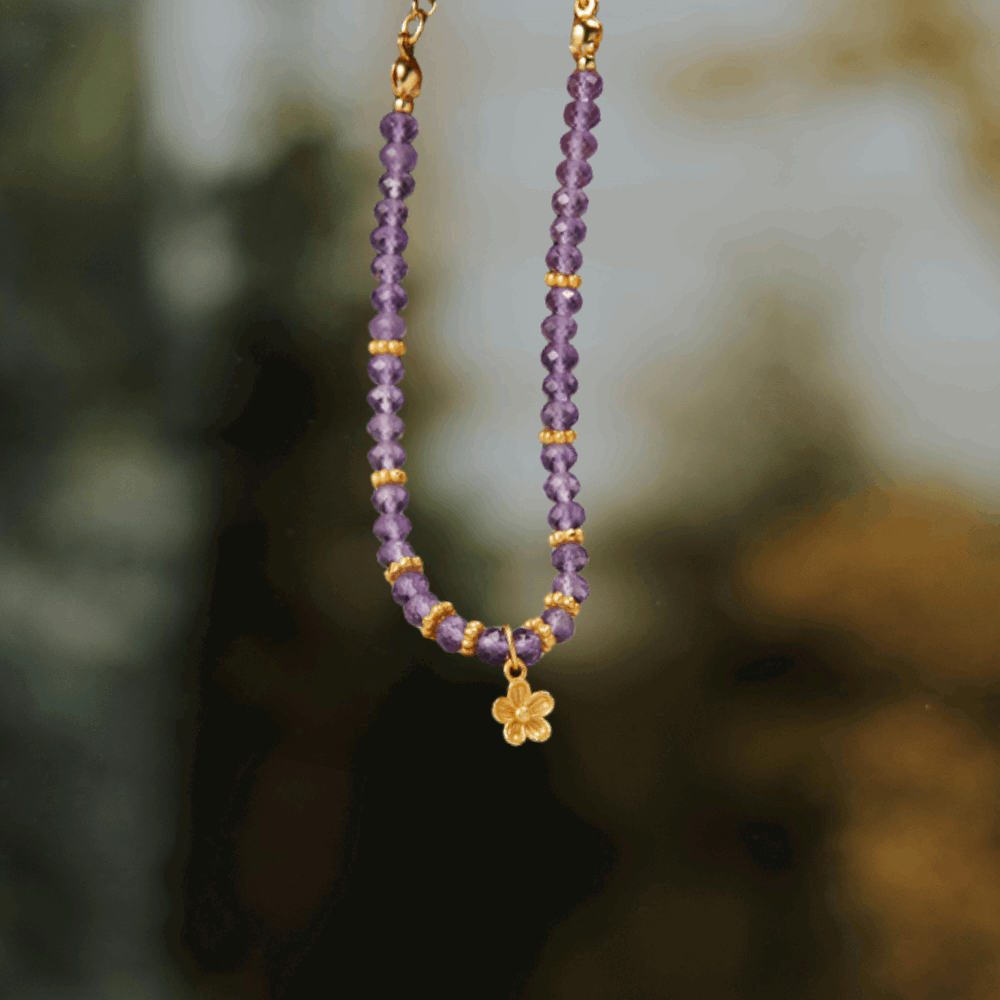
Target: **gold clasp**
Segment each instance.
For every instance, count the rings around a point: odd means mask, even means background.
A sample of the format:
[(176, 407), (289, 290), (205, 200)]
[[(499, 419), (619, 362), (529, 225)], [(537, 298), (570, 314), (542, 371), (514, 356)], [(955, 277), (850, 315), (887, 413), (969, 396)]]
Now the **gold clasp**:
[(596, 70), (595, 57), (602, 38), (603, 28), (596, 16), (598, 9), (598, 0), (575, 0), (574, 5), (575, 18), (571, 35), (570, 51), (577, 63), (577, 70)]
[[(398, 36), (399, 56), (394, 63), (392, 70), (392, 87), (396, 99), (394, 105), (396, 111), (411, 113), (413, 109), (413, 101), (420, 93), (422, 81), (422, 73), (413, 53), (414, 46), (422, 33), (426, 21), (436, 10), (438, 0), (433, 0), (430, 9), (426, 11), (419, 7), (419, 0), (412, 0), (412, 8), (405, 18)], [(411, 34), (410, 26), (415, 22), (416, 26)]]

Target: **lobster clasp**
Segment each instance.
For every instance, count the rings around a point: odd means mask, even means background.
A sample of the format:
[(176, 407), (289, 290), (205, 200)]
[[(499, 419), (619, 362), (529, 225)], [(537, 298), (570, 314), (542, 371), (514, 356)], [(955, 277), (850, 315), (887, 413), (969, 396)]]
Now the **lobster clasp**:
[[(411, 113), (413, 109), (413, 101), (420, 93), (422, 81), (422, 73), (413, 53), (415, 44), (422, 32), (427, 18), (433, 13), (437, 5), (435, 0), (428, 12), (419, 7), (417, 0), (414, 0), (412, 9), (403, 22), (398, 38), (399, 56), (392, 67), (392, 87), (396, 99), (394, 107), (396, 111)], [(416, 22), (415, 30), (411, 33), (410, 24)]]
[(570, 50), (577, 63), (577, 70), (596, 70), (595, 57), (601, 42), (603, 31), (602, 25), (596, 16), (598, 8), (598, 0), (576, 0), (574, 7), (575, 20), (572, 28)]

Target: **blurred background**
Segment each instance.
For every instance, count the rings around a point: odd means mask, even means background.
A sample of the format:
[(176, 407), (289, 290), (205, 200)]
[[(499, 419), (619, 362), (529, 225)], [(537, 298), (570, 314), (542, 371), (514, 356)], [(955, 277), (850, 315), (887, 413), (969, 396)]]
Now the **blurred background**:
[[(405, 623), (376, 565), (367, 463), (366, 348), (380, 118), (391, 106), (388, 72), (408, 0), (5, 0), (0, 6), (0, 514), (0, 994), (19, 1000), (255, 1000), (419, 993), (486, 1000), (752, 1000), (986, 1000), (1000, 994), (1000, 463), (997, 384), (1000, 359), (1000, 10), (993, 0), (604, 0), (604, 79), (580, 318), (580, 462), (592, 591), (573, 638), (532, 672), (557, 700), (552, 741), (511, 750), (488, 713), (503, 684), (496, 670), (442, 652)], [(410, 224), (406, 431), (415, 543), (437, 591), (471, 619), (518, 622), (536, 613), (551, 578), (537, 442), (544, 259), (569, 59), (572, 0), (442, 1), (416, 49), (425, 77)]]

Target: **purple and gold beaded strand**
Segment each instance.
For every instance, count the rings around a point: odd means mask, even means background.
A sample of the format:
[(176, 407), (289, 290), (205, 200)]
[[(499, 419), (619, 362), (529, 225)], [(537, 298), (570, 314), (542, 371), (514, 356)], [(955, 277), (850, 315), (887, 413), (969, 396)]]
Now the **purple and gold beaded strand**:
[(437, 2), (424, 12), (415, 0), (398, 36), (399, 56), (392, 67), (394, 110), (381, 120), (380, 131), (386, 142), (379, 155), (385, 171), (378, 183), (383, 198), (374, 208), (378, 225), (370, 237), (377, 254), (370, 268), (380, 283), (370, 298), (376, 314), (367, 326), (370, 334), (368, 373), (375, 386), (366, 397), (375, 412), (366, 428), (376, 443), (367, 454), (372, 468), (373, 504), (379, 514), (373, 529), (381, 544), (376, 556), (407, 621), (446, 651), (476, 656), (490, 666), (502, 666), (509, 685), (507, 695), (494, 701), (492, 714), (504, 727), (504, 738), (512, 745), (548, 740), (552, 730), (546, 718), (555, 705), (549, 692), (530, 690), (526, 671), (557, 644), (571, 639), (581, 604), (589, 597), (589, 586), (579, 573), (589, 560), (584, 541), (585, 510), (576, 500), (581, 485), (571, 470), (578, 458), (574, 445), (579, 412), (572, 400), (579, 384), (572, 372), (580, 357), (571, 342), (577, 331), (575, 315), (582, 306), (579, 245), (587, 235), (583, 215), (590, 204), (584, 189), (594, 177), (589, 160), (598, 147), (591, 130), (601, 121), (596, 101), (604, 85), (593, 63), (603, 32), (596, 15), (599, 0), (575, 0), (570, 50), (577, 64), (566, 85), (572, 99), (562, 115), (569, 130), (560, 141), (565, 158), (555, 170), (560, 186), (551, 200), (556, 218), (549, 230), (553, 243), (546, 256), (546, 305), (550, 313), (540, 327), (547, 342), (540, 358), (548, 373), (541, 386), (548, 399), (542, 410), (541, 463), (549, 474), (543, 489), (553, 504), (548, 516), (553, 567), (558, 571), (541, 613), (513, 631), (509, 625), (492, 627), (462, 618), (451, 603), (432, 594), (422, 561), (407, 541), (412, 525), (404, 513), (409, 501), (404, 448), (398, 443), (405, 427), (398, 413), (405, 399), (399, 383), (404, 373), (406, 323), (400, 315), (408, 300), (401, 283), (408, 269), (402, 254), (408, 244), (406, 199), (413, 191), (417, 154), (411, 142), (419, 132), (412, 105), (421, 90), (422, 76), (413, 48)]

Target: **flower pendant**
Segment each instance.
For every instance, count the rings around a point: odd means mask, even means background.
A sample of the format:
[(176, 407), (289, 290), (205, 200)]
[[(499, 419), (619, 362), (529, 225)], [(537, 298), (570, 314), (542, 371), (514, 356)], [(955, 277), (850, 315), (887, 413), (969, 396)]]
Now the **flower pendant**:
[(544, 717), (551, 713), (554, 707), (554, 698), (546, 691), (532, 692), (528, 683), (524, 678), (511, 680), (506, 697), (497, 698), (492, 707), (493, 718), (504, 726), (503, 736), (510, 745), (519, 746), (529, 739), (535, 742), (543, 742), (551, 736), (552, 728)]

